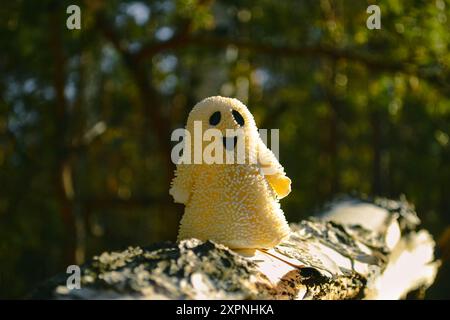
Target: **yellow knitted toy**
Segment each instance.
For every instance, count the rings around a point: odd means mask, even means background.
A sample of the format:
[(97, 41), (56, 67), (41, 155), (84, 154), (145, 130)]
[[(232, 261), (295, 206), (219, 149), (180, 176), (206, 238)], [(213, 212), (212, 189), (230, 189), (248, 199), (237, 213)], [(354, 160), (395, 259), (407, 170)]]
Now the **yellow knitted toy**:
[[(193, 238), (216, 241), (234, 249), (265, 249), (274, 247), (288, 235), (290, 230), (278, 201), (289, 194), (291, 181), (285, 174), (284, 170), (274, 155), (261, 140), (253, 117), (245, 105), (236, 99), (215, 96), (207, 98), (197, 104), (189, 114), (186, 129), (193, 137), (194, 133), (194, 121), (201, 122), (203, 130), (211, 128), (219, 129), (223, 136), (224, 152), (232, 152), (236, 157), (238, 139), (245, 138), (245, 163), (216, 163), (178, 164), (169, 194), (173, 196), (175, 202), (185, 204), (185, 212), (180, 224), (178, 239)], [(242, 129), (243, 135), (227, 136), (227, 129)], [(190, 153), (194, 154), (194, 139), (192, 139)], [(201, 145), (202, 151), (209, 142), (202, 141)], [(252, 162), (252, 156), (258, 160)]]

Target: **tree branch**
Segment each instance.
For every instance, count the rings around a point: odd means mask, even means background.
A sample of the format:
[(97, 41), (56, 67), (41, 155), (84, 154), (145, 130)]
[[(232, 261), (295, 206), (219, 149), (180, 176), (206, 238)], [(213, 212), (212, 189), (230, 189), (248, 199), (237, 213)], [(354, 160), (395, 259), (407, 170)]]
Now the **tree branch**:
[(425, 66), (415, 66), (413, 62), (409, 61), (403, 61), (382, 59), (377, 55), (362, 51), (356, 48), (338, 48), (320, 44), (311, 46), (281, 46), (238, 39), (207, 36), (200, 36), (185, 36), (181, 37), (175, 36), (168, 41), (155, 44), (145, 48), (138, 54), (140, 60), (158, 53), (168, 50), (175, 50), (186, 47), (193, 46), (199, 46), (211, 48), (222, 49), (231, 46), (267, 55), (274, 55), (278, 57), (289, 57), (293, 58), (304, 57), (315, 57), (319, 56), (356, 62), (365, 66), (374, 72), (400, 72), (404, 74), (415, 76), (437, 87), (445, 96), (450, 96), (450, 75), (446, 72), (439, 74), (427, 72)]
[[(170, 140), (168, 122), (162, 114), (162, 103), (158, 93), (151, 83), (151, 72), (147, 72), (146, 68), (138, 59), (137, 54), (130, 53), (128, 49), (123, 44), (119, 36), (112, 25), (108, 23), (102, 12), (96, 13), (96, 25), (108, 41), (110, 41), (122, 57), (126, 65), (138, 88), (144, 112), (142, 129), (145, 142), (148, 135), (144, 133), (148, 130), (153, 130), (156, 136), (160, 149), (160, 154), (166, 169), (166, 179), (169, 181), (172, 175), (172, 162), (170, 158), (170, 153), (171, 147), (169, 141)], [(143, 146), (149, 148), (148, 143), (143, 143)]]

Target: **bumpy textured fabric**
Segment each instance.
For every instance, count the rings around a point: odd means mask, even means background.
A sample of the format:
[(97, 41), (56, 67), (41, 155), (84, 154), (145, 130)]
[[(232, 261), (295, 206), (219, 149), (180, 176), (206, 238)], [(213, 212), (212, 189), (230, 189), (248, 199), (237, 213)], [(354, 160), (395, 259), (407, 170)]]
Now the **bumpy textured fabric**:
[[(179, 163), (169, 192), (176, 202), (185, 204), (185, 212), (180, 224), (178, 239), (197, 238), (201, 240), (212, 240), (236, 249), (245, 248), (272, 248), (288, 236), (290, 231), (278, 200), (289, 194), (291, 181), (285, 174), (284, 170), (274, 155), (261, 140), (253, 117), (245, 105), (238, 100), (216, 96), (205, 99), (197, 104), (190, 112), (186, 127), (191, 136), (191, 164)], [(226, 129), (241, 129), (243, 134), (236, 137), (237, 144), (244, 141), (245, 155), (245, 163), (219, 164), (194, 163), (194, 121), (200, 121), (203, 129), (214, 128), (219, 130), (226, 139), (234, 139)], [(224, 148), (225, 153), (233, 153), (238, 160), (237, 150), (241, 150), (237, 145), (233, 148)], [(211, 144), (212, 140), (200, 142), (202, 152)], [(220, 118), (218, 114), (211, 122), (211, 115), (220, 111)], [(242, 116), (243, 120), (236, 116), (236, 110)]]

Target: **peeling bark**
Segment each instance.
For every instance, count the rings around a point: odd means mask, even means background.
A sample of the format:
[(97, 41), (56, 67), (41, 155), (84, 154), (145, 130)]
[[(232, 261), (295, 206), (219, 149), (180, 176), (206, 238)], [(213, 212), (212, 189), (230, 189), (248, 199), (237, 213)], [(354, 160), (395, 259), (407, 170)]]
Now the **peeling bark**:
[(426, 230), (417, 230), (420, 222), (412, 206), (404, 200), (396, 201), (375, 198), (372, 202), (348, 198), (334, 201), (320, 215), (291, 226), (292, 232), (289, 238), (271, 250), (241, 251), (235, 252), (222, 245), (209, 241), (203, 242), (196, 239), (184, 240), (178, 243), (166, 242), (143, 248), (134, 246), (119, 252), (105, 252), (85, 264), (82, 268), (81, 289), (69, 289), (65, 286), (67, 275), (60, 275), (44, 284), (32, 294), (31, 298), (70, 299), (376, 299), (395, 299), (406, 298), (409, 292), (423, 292), (434, 280), (440, 263), (434, 259), (434, 241)]

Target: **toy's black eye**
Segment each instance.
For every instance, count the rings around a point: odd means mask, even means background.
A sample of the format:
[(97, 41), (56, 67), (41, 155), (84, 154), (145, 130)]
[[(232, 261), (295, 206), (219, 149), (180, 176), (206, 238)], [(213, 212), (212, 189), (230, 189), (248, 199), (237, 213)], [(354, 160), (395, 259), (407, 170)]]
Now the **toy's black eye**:
[(236, 122), (241, 126), (243, 126), (245, 123), (244, 119), (241, 114), (237, 111), (236, 110), (232, 110), (232, 114)]
[(214, 126), (218, 124), (220, 122), (221, 118), (221, 114), (218, 110), (217, 112), (215, 112), (210, 116), (209, 121), (210, 125)]

